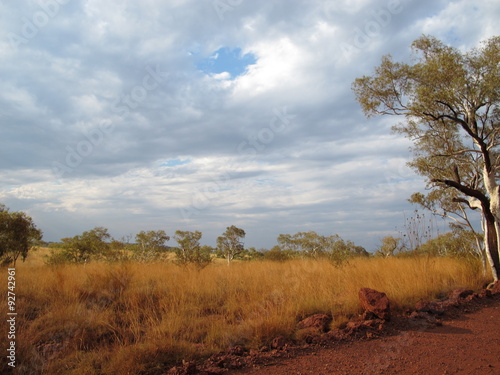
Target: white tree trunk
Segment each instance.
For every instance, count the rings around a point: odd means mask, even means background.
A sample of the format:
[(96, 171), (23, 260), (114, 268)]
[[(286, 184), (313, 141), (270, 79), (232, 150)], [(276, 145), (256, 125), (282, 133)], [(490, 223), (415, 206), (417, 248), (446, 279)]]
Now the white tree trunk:
[(488, 261), (490, 265), (490, 267), (494, 281), (494, 282), (498, 281), (498, 275), (497, 271), (495, 267), (495, 263), (493, 259), (492, 252), (490, 248), (489, 239), (489, 227), (487, 223), (485, 223), (484, 230), (484, 238), (485, 250)]
[[(498, 282), (499, 272), (500, 270), (496, 270), (494, 264), (498, 264), (500, 261), (500, 252), (498, 248), (500, 245), (500, 193), (499, 186), (497, 185), (494, 171), (488, 172), (485, 166), (483, 173), (484, 184), (490, 199), (490, 210), (494, 218), (494, 226), (496, 231), (497, 249), (492, 249), (489, 247), (485, 248), (492, 270), (494, 280)], [(485, 230), (485, 245), (488, 241), (488, 236)], [(488, 231), (488, 226), (486, 223), (485, 227)], [(493, 257), (497, 257), (497, 259), (493, 259)]]
[[(478, 253), (481, 257), (481, 261), (483, 270), (483, 276), (487, 277), (487, 255), (484, 246), (481, 246), (481, 243), (479, 238), (474, 231), (474, 235), (476, 243), (476, 246)], [(483, 218), (481, 222), (483, 231), (484, 231), (485, 225), (484, 220)]]
[(471, 197), (469, 200), (469, 206), (476, 209), (481, 210), (482, 214), (481, 226), (484, 234), (484, 241), (483, 239), (484, 246), (481, 246), (479, 238), (475, 235), (476, 245), (478, 252), (481, 256), (482, 265), (483, 269), (483, 275), (486, 276), (487, 274), (487, 269), (488, 263), (494, 274), (496, 274), (494, 265), (489, 246), (488, 239), (487, 225), (483, 210), (482, 209), (481, 203), (478, 199)]

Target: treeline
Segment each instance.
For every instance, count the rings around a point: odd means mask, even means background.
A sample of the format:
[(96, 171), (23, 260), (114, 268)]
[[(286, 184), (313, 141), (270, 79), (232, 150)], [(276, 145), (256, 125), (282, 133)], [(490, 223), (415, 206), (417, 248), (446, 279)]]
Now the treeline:
[(284, 261), (299, 258), (328, 259), (337, 264), (341, 264), (354, 257), (368, 257), (372, 256), (387, 257), (396, 256), (401, 257), (425, 255), (434, 256), (475, 257), (483, 259), (483, 270), (487, 269), (482, 256), (482, 240), (477, 233), (457, 228), (453, 231), (432, 238), (427, 230), (417, 230), (420, 224), (410, 220), (411, 225), (406, 225), (406, 233), (399, 237), (388, 236), (383, 238), (374, 253), (369, 253), (362, 247), (337, 235), (324, 236), (312, 231), (293, 234), (279, 234), (276, 245), (270, 249), (245, 248), (243, 241), (246, 235), (244, 230), (233, 225), (229, 227), (217, 238), (216, 246), (201, 245), (202, 233), (198, 231), (174, 231), (173, 240), (177, 243), (170, 246), (171, 237), (163, 230), (142, 231), (136, 234), (132, 243), (132, 235), (118, 240), (112, 237), (107, 228), (97, 227), (74, 237), (62, 238), (59, 243), (42, 243), (42, 233), (36, 226), (31, 218), (22, 212), (11, 212), (4, 206), (0, 204), (0, 259), (3, 265), (15, 263), (18, 258), (26, 259), (30, 250), (45, 245), (51, 249), (46, 260), (48, 264), (75, 263), (86, 263), (92, 261), (104, 261), (108, 262), (125, 261), (150, 262), (157, 261), (172, 261), (181, 265), (191, 264), (202, 269), (217, 258), (224, 258), (229, 265), (235, 259), (244, 261), (261, 260)]
[(171, 261), (181, 265), (191, 264), (202, 269), (217, 258), (224, 259), (229, 265), (233, 260), (248, 261), (262, 260), (283, 261), (300, 258), (319, 259), (327, 259), (339, 265), (354, 257), (396, 257), (431, 256), (480, 258), (480, 253), (477, 248), (478, 241), (475, 234), (464, 230), (456, 230), (426, 240), (415, 247), (409, 247), (406, 238), (388, 236), (383, 238), (380, 245), (372, 254), (353, 242), (344, 240), (338, 235), (323, 236), (313, 231), (290, 234), (280, 234), (277, 239), (277, 245), (269, 249), (251, 247), (246, 249), (242, 241), (246, 234), (244, 230), (233, 225), (226, 228), (225, 232), (217, 238), (217, 246), (201, 245), (202, 233), (198, 231), (176, 231), (173, 238), (176, 242), (176, 246), (169, 246), (170, 236), (163, 230), (142, 231), (135, 236), (135, 242), (130, 243), (131, 237), (119, 241), (112, 238), (106, 228), (98, 227), (74, 237), (61, 239), (61, 243), (50, 244), (52, 251), (47, 260), (49, 264), (72, 262), (107, 261), (136, 261), (140, 262)]
[(217, 238), (217, 243), (215, 247), (200, 244), (202, 233), (198, 231), (183, 231), (177, 230), (173, 238), (176, 242), (176, 246), (169, 246), (170, 236), (163, 230), (156, 230), (142, 231), (135, 236), (135, 242), (130, 242), (132, 237), (117, 240), (111, 237), (107, 228), (97, 227), (74, 237), (61, 239), (61, 243), (53, 243), (48, 245), (51, 249), (51, 253), (47, 258), (49, 264), (54, 264), (70, 262), (77, 263), (83, 263), (91, 261), (119, 261), (130, 260), (142, 262), (159, 261), (173, 261), (179, 264), (193, 264), (201, 268), (209, 264), (216, 258), (225, 259), (229, 265), (234, 260), (263, 260), (284, 261), (296, 258), (327, 258), (337, 263), (341, 263), (354, 256), (371, 256), (366, 250), (350, 241), (345, 241), (339, 235), (323, 236), (313, 231), (279, 235), (277, 239), (278, 244), (271, 249), (245, 248), (242, 240), (247, 236), (244, 230), (233, 225), (226, 228), (225, 232)]

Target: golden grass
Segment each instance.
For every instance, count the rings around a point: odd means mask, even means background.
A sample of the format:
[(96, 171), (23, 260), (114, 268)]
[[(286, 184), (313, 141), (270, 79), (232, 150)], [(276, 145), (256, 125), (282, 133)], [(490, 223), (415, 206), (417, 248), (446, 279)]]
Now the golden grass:
[[(241, 262), (230, 265), (213, 264), (202, 270), (179, 267), (170, 263), (142, 264), (137, 263), (72, 265), (52, 267), (35, 264), (18, 264), (16, 289), (18, 317), (17, 338), (18, 373), (71, 374), (160, 374), (169, 366), (183, 359), (199, 358), (234, 345), (256, 348), (267, 344), (276, 336), (294, 337), (296, 323), (305, 316), (319, 312), (333, 314), (334, 326), (359, 313), (358, 290), (364, 286), (386, 292), (395, 308), (402, 309), (412, 306), (421, 298), (432, 298), (458, 287), (478, 289), (485, 281), (477, 264), (448, 258), (364, 259), (359, 258), (340, 268), (327, 261), (298, 260), (287, 262)], [(0, 306), (0, 314), (6, 317), (7, 305)], [(1, 322), (2, 331), (6, 333), (6, 322)]]

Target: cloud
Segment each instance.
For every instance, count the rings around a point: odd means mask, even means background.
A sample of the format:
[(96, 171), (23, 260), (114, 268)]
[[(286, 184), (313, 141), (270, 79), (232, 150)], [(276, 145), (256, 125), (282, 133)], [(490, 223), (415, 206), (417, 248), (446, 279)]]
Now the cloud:
[(177, 229), (202, 230), (205, 243), (215, 244), (215, 238), (233, 223), (247, 230), (247, 246), (272, 247), (278, 234), (312, 229), (325, 234), (337, 233), (370, 249), (402, 223), (402, 212), (413, 208), (405, 201), (413, 191), (423, 190), (425, 183), (404, 165), (409, 158), (409, 142), (389, 132), (395, 119), (365, 119), (349, 87), (355, 78), (372, 72), (382, 56), (391, 52), (397, 59), (408, 59), (410, 42), (426, 32), (460, 48), (468, 49), (494, 34), (499, 9), (496, 1), (475, 2), (470, 0), (424, 2), (402, 1), (249, 1), (233, 2), (163, 1), (50, 1), (40, 2), (2, 2), (2, 34), (8, 36), (0, 41), (0, 74), (4, 86), (0, 96), (1, 132), (0, 169), (3, 178), (0, 199), (14, 210), (27, 210), (51, 241), (100, 225), (108, 227), (116, 237), (149, 229), (164, 229), (171, 234)]

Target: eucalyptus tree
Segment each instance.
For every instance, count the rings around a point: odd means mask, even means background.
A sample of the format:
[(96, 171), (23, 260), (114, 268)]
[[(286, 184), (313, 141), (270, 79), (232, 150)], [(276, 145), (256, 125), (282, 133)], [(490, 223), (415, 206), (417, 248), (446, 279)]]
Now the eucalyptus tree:
[(142, 231), (136, 235), (135, 239), (140, 248), (144, 252), (149, 251), (156, 252), (165, 249), (165, 242), (171, 240), (164, 230), (160, 230), (156, 231), (150, 230), (152, 231)]
[(162, 252), (167, 249), (166, 242), (170, 240), (170, 238), (164, 230), (151, 231), (141, 231), (135, 236), (135, 240), (137, 244), (136, 251), (135, 258), (143, 261), (150, 260), (158, 259)]
[(208, 248), (200, 245), (202, 234), (200, 231), (184, 231), (176, 230), (174, 238), (179, 246), (174, 249), (176, 254), (177, 263), (181, 265), (187, 265), (191, 264), (200, 269), (205, 267), (211, 263), (212, 259)]
[(386, 257), (385, 258), (393, 256), (397, 253), (402, 250), (403, 247), (401, 238), (399, 238), (391, 236), (387, 236), (383, 238), (382, 238), (380, 246), (377, 250), (375, 254), (378, 256)]
[(244, 230), (233, 225), (227, 228), (223, 235), (217, 238), (217, 247), (219, 252), (226, 258), (229, 265), (232, 260), (239, 254), (243, 253), (244, 249), (244, 245), (241, 241), (245, 236), (246, 234)]
[(85, 263), (92, 260), (110, 260), (114, 258), (113, 249), (111, 245), (112, 241), (112, 237), (109, 233), (107, 228), (101, 227), (96, 227), (90, 230), (85, 231), (81, 234), (73, 237), (62, 238), (61, 243), (58, 247), (61, 251), (52, 253), (52, 262), (65, 261), (79, 263)]
[(391, 56), (385, 56), (373, 75), (360, 77), (353, 82), (353, 90), (366, 116), (389, 115), (404, 116), (405, 120), (393, 128), (413, 141), (414, 158), (409, 164), (413, 169), (426, 178), (429, 190), (452, 190), (454, 195), (451, 199), (467, 208), (480, 210), (484, 226), (484, 245), (494, 280), (498, 280), (500, 269), (499, 247), (500, 243), (500, 225), (499, 156), (498, 152), (500, 127), (500, 37), (496, 36), (484, 42), (478, 47), (464, 52), (456, 48), (448, 46), (431, 36), (423, 36), (413, 42), (414, 60), (410, 63), (394, 62)]
[(23, 212), (10, 212), (9, 209), (0, 203), (0, 257), (3, 257), (5, 264), (13, 263), (14, 268), (18, 258), (21, 256), (24, 261), (28, 255), (29, 250), (33, 248), (37, 242), (42, 239), (42, 231), (36, 227), (31, 217)]
[(338, 235), (323, 236), (313, 231), (307, 232), (299, 232), (293, 235), (287, 234), (280, 234), (277, 239), (279, 246), (283, 251), (294, 252), (301, 252), (305, 257), (316, 258), (328, 258), (339, 264), (353, 256), (367, 256), (369, 255), (364, 248), (357, 246), (351, 241), (345, 241)]

